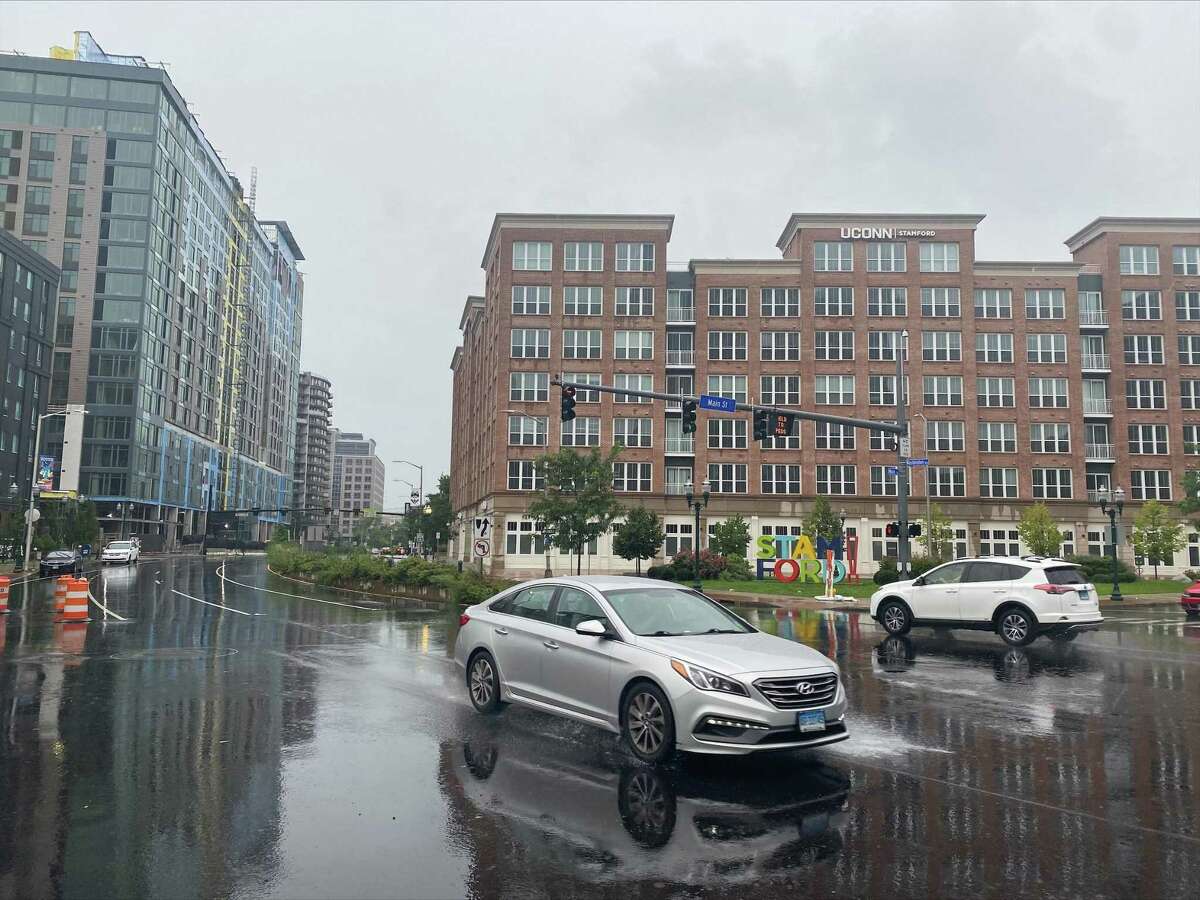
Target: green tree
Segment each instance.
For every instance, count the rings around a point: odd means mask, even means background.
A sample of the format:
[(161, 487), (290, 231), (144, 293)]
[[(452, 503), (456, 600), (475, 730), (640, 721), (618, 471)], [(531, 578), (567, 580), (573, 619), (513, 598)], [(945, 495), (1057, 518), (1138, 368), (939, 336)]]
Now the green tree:
[(596, 448), (585, 454), (568, 448), (538, 458), (537, 465), (544, 479), (544, 492), (529, 505), (529, 515), (546, 523), (554, 545), (577, 554), (577, 573), (581, 573), (583, 548), (606, 531), (623, 510), (614, 497), (612, 486), (612, 466), (620, 454), (621, 447), (614, 447), (604, 455)]
[(1134, 519), (1132, 534), (1132, 542), (1135, 552), (1153, 565), (1156, 580), (1158, 576), (1158, 567), (1161, 562), (1173, 562), (1174, 553), (1184, 545), (1185, 541), (1182, 524), (1173, 520), (1167, 507), (1156, 500), (1147, 500)]
[(739, 515), (736, 515), (714, 526), (713, 535), (709, 543), (710, 551), (719, 555), (731, 558), (745, 558), (750, 539), (749, 524)]
[(635, 561), (636, 574), (641, 574), (641, 560), (656, 557), (664, 538), (662, 526), (659, 517), (652, 511), (638, 505), (628, 510), (625, 521), (616, 533), (613, 546), (615, 553), (623, 559)]
[(841, 536), (841, 519), (835, 514), (826, 498), (818, 496), (804, 522), (805, 533), (815, 542), (820, 538), (830, 543), (837, 541)]
[[(1190, 469), (1185, 471), (1181, 481), (1182, 493), (1182, 498), (1178, 504), (1179, 511), (1185, 516), (1192, 517), (1200, 517), (1200, 470)], [(1195, 523), (1200, 524), (1200, 518), (1192, 518)], [(1190, 452), (1186, 447), (1184, 452)]]
[(1051, 557), (1058, 555), (1062, 540), (1062, 532), (1045, 503), (1039, 503), (1026, 508), (1022, 513), (1018, 526), (1018, 531), (1022, 540), (1034, 556)]
[(954, 531), (950, 520), (943, 512), (938, 504), (932, 504), (928, 509), (927, 515), (922, 521), (921, 535), (917, 539), (924, 549), (927, 556), (932, 560), (939, 562), (949, 559), (952, 554)]
[(56, 500), (39, 503), (41, 516), (35, 528), (35, 544), (52, 549), (63, 547), (72, 548), (82, 544), (95, 542), (100, 529), (95, 506), (91, 501)]
[(426, 503), (429, 513), (422, 512), (420, 520), (420, 530), (423, 536), (425, 546), (433, 554), (440, 552), (440, 547), (452, 539), (453, 517), (450, 494), (450, 476), (444, 473), (438, 480), (438, 491), (428, 496)]

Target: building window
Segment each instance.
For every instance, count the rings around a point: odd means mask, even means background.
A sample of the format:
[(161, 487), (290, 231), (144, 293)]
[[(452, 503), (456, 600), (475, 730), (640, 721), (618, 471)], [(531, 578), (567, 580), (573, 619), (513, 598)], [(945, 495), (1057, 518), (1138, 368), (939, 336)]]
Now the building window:
[(795, 375), (780, 376), (768, 375), (760, 377), (760, 397), (763, 405), (772, 406), (798, 406), (801, 402), (800, 394), (801, 388), (800, 377)]
[(1030, 424), (1030, 450), (1034, 453), (1070, 453), (1070, 423), (1034, 423)]
[(1027, 362), (1034, 364), (1053, 364), (1066, 362), (1066, 334), (1049, 333), (1047, 334), (1027, 334)]
[(664, 523), (664, 534), (663, 553), (665, 558), (671, 559), (681, 552), (692, 551), (692, 536), (693, 526), (689, 523), (669, 523)]
[(634, 243), (616, 243), (617, 258), (616, 272), (653, 272), (655, 268), (655, 244), (647, 242), (638, 242)]
[(1073, 495), (1072, 488), (1072, 471), (1068, 468), (1032, 468), (1033, 499), (1071, 499)]
[(906, 244), (902, 242), (892, 243), (868, 243), (867, 248), (867, 272), (906, 272)]
[(960, 421), (926, 420), (925, 439), (925, 448), (927, 452), (962, 452), (965, 448), (965, 423)]
[(922, 332), (922, 361), (947, 362), (958, 362), (962, 361), (961, 332), (953, 331)]
[(961, 376), (923, 376), (923, 384), (924, 406), (963, 406), (963, 380)]
[(815, 359), (819, 361), (848, 361), (854, 359), (854, 331), (816, 331), (815, 336)]
[(1178, 340), (1179, 360), (1181, 365), (1200, 365), (1200, 335), (1192, 334), (1178, 336)]
[(575, 272), (598, 272), (603, 271), (603, 244), (599, 242), (565, 242), (564, 247), (564, 270)]
[(1014, 529), (981, 529), (979, 533), (980, 539), (980, 556), (1007, 556), (1020, 557), (1019, 532)]
[[(868, 381), (869, 405), (888, 406), (896, 406), (896, 375), (868, 375)], [(909, 394), (908, 389), (908, 377), (905, 376), (904, 398), (907, 404)]]
[[(1107, 549), (1104, 540), (1104, 536), (1102, 532), (1097, 530), (1087, 530), (1087, 555), (1098, 556), (1107, 554)], [(1199, 558), (1192, 564), (1200, 564), (1200, 558)]]
[(801, 466), (786, 464), (762, 464), (761, 469), (761, 494), (801, 494)]
[(976, 361), (984, 363), (1012, 363), (1014, 359), (1013, 342), (1013, 335), (1009, 333), (989, 333), (977, 332), (976, 337)]
[(1159, 260), (1158, 247), (1153, 245), (1121, 245), (1119, 249), (1120, 275), (1159, 275)]
[(708, 477), (710, 484), (710, 488), (713, 493), (747, 493), (747, 466), (743, 464), (714, 463), (708, 465)]
[(708, 448), (713, 449), (747, 449), (747, 423), (745, 419), (715, 418), (708, 419)]
[(926, 287), (921, 289), (921, 297), (922, 315), (928, 317), (961, 317), (960, 289), (956, 287)]
[(960, 466), (929, 466), (927, 470), (927, 489), (931, 497), (965, 497), (965, 468)]
[(1168, 427), (1164, 424), (1132, 424), (1127, 426), (1129, 453), (1135, 455), (1168, 455)]
[[(564, 373), (564, 380), (577, 384), (601, 385), (601, 375), (594, 373)], [(600, 402), (600, 392), (577, 387), (575, 399), (577, 404)]]
[(708, 388), (707, 393), (711, 395), (732, 399), (740, 403), (747, 403), (747, 377), (743, 375), (709, 375), (707, 381)]
[(510, 376), (510, 402), (548, 402), (549, 375), (545, 373), (512, 372)]
[(1125, 335), (1123, 340), (1124, 352), (1124, 360), (1127, 365), (1164, 365), (1164, 348), (1162, 335), (1138, 335)]
[(760, 347), (761, 361), (798, 361), (800, 357), (800, 342), (801, 336), (798, 331), (768, 331), (760, 333)]
[(1065, 319), (1065, 292), (1061, 289), (1026, 289), (1025, 294), (1025, 306), (1026, 318), (1032, 320)]
[(619, 330), (614, 333), (614, 360), (653, 360), (653, 343), (654, 333), (650, 331), (625, 331)]
[(798, 288), (762, 288), (761, 293), (761, 317), (800, 317), (800, 292)]
[(708, 316), (713, 317), (745, 317), (747, 313), (747, 290), (743, 288), (710, 288), (708, 293), (709, 301)]
[[(615, 388), (649, 392), (653, 390), (653, 376), (646, 374), (613, 374), (613, 387)], [(649, 404), (654, 400), (627, 394), (614, 394), (614, 403)]]
[(544, 479), (535, 461), (529, 460), (508, 460), (508, 490), (544, 490)]
[(513, 243), (513, 269), (519, 271), (552, 271), (552, 246), (550, 242), (517, 241)]
[(654, 313), (654, 289), (650, 287), (617, 287), (615, 297), (615, 316), (641, 316), (652, 317)]
[(1186, 424), (1182, 428), (1182, 441), (1183, 453), (1191, 455), (1200, 455), (1200, 425)]
[(563, 331), (563, 340), (562, 351), (564, 359), (601, 359), (601, 330), (573, 330), (569, 329)]
[(511, 329), (511, 358), (549, 358), (549, 349), (550, 333), (548, 329)]
[(897, 496), (898, 475), (888, 473), (889, 467), (881, 465), (871, 465), (870, 470), (870, 495), (875, 496)]
[(535, 530), (535, 522), (531, 520), (506, 520), (506, 555), (524, 555), (543, 554), (545, 551), (543, 535)]
[(512, 286), (512, 315), (549, 315), (551, 311), (550, 286)]
[(1125, 290), (1121, 292), (1122, 302), (1122, 319), (1127, 320), (1134, 320), (1155, 321), (1162, 320), (1161, 292), (1156, 290), (1144, 291)]
[(840, 375), (815, 375), (815, 405), (853, 405), (855, 401), (855, 381), (854, 376)]
[(907, 316), (907, 289), (903, 287), (870, 287), (868, 291), (868, 316), (886, 317)]
[(649, 492), (652, 488), (652, 464), (648, 462), (639, 463), (635, 462), (613, 462), (613, 490), (620, 492)]
[(1015, 407), (1015, 397), (1014, 379), (1010, 377), (977, 377), (977, 405), (981, 407)]
[(897, 556), (898, 550), (897, 545), (897, 541), (889, 539), (885, 540), (882, 528), (872, 528), (872, 560), (878, 562), (886, 557), (894, 560)]
[(843, 496), (856, 494), (856, 467), (852, 465), (817, 465), (816, 483), (816, 494), (823, 496), (837, 495)]
[(1154, 500), (1171, 501), (1171, 490), (1172, 474), (1170, 470), (1146, 470), (1132, 469), (1130, 473), (1131, 489), (1131, 500)]
[(575, 419), (561, 423), (560, 445), (566, 447), (600, 447), (600, 417), (576, 417)]
[(813, 243), (814, 265), (814, 272), (849, 272), (853, 270), (852, 244), (848, 242), (818, 242)]
[(1172, 261), (1173, 273), (1179, 275), (1189, 275), (1193, 276), (1200, 275), (1200, 246), (1173, 246), (1172, 251)]
[(816, 430), (816, 450), (855, 450), (855, 430), (853, 426), (821, 422), (815, 422)]
[[(902, 332), (894, 331), (868, 331), (868, 361), (896, 361), (897, 348), (903, 345)], [(904, 358), (907, 359), (907, 346), (904, 346)]]
[(1068, 380), (1064, 378), (1030, 378), (1028, 384), (1028, 401), (1030, 408), (1068, 408)]
[(853, 316), (853, 287), (817, 287), (814, 294), (815, 304), (815, 315), (820, 316)]
[(708, 360), (746, 360), (748, 337), (746, 332), (718, 331), (709, 331), (708, 336)]
[(980, 452), (991, 453), (1016, 453), (1016, 424), (1009, 422), (980, 422), (978, 426), (978, 448)]
[(980, 469), (980, 497), (996, 499), (1014, 499), (1018, 497), (1017, 478), (1017, 469), (1011, 468), (986, 467)]
[(1012, 293), (1010, 289), (976, 289), (974, 294), (975, 314), (976, 318), (989, 319), (1012, 319)]
[(613, 418), (613, 442), (628, 448), (649, 448), (653, 446), (652, 435), (652, 418)]
[(1127, 379), (1126, 384), (1126, 395), (1127, 409), (1165, 409), (1165, 381), (1158, 379)]
[(1176, 291), (1175, 296), (1177, 320), (1182, 321), (1200, 321), (1200, 291)]
[(603, 304), (602, 299), (603, 291), (601, 287), (568, 286), (563, 288), (563, 315), (597, 316), (602, 315)]
[(1200, 410), (1200, 380), (1196, 379), (1184, 379), (1180, 381), (1181, 395), (1181, 408), (1185, 410)]
[(959, 245), (955, 243), (933, 242), (921, 242), (920, 247), (920, 272), (959, 272)]

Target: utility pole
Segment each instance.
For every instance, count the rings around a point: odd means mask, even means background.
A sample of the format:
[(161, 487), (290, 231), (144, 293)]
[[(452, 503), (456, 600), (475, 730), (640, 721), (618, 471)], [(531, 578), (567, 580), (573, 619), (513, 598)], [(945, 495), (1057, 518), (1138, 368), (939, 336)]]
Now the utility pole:
[(908, 427), (907, 412), (904, 393), (905, 387), (904, 359), (908, 343), (908, 333), (905, 329), (901, 334), (901, 339), (896, 358), (896, 424), (901, 428), (897, 440), (897, 503), (899, 532), (898, 539), (898, 570), (903, 579), (910, 571), (910, 547), (908, 513), (908, 493), (909, 471), (908, 460), (903, 444), (908, 443), (911, 452), (911, 438)]

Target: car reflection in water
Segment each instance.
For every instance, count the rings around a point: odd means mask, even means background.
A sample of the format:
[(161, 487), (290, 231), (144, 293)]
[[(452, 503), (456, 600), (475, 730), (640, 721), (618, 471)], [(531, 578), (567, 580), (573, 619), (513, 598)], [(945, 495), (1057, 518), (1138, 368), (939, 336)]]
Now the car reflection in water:
[[(537, 746), (524, 755), (487, 740), (443, 746), (443, 758), (450, 757), (448, 794), (462, 801), (461, 821), (478, 846), (492, 846), (498, 827), (540, 863), (535, 869), (549, 874), (571, 872), (593, 879), (669, 881), (697, 885), (719, 876), (724, 883), (748, 881), (801, 868), (841, 850), (851, 780), (844, 773), (807, 756), (794, 754), (773, 755), (732, 766), (729, 761), (690, 760), (674, 768), (649, 768), (615, 757), (574, 748)], [(527, 859), (523, 879), (533, 878)]]
[(1070, 645), (1053, 645), (1042, 648), (998, 647), (971, 641), (960, 641), (938, 637), (927, 639), (905, 636), (890, 636), (875, 646), (873, 665), (876, 675), (902, 673), (916, 668), (919, 657), (927, 663), (942, 662), (956, 664), (955, 677), (971, 680), (974, 672), (985, 672), (990, 668), (993, 680), (1004, 682), (1023, 682), (1040, 675), (1048, 675), (1066, 678), (1099, 674), (1085, 653)]

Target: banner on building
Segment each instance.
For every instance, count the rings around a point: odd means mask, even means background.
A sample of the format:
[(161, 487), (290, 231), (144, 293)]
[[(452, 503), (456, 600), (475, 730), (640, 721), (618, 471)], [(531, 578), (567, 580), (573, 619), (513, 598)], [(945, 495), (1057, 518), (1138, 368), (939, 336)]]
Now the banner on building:
[(40, 456), (38, 468), (37, 486), (44, 491), (53, 489), (55, 470), (55, 458), (52, 456)]

